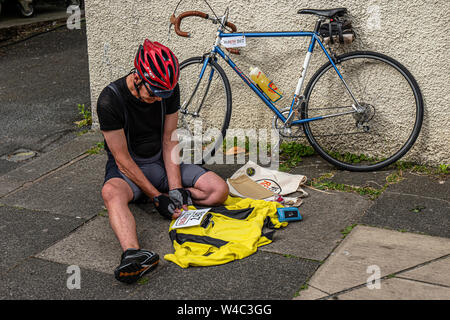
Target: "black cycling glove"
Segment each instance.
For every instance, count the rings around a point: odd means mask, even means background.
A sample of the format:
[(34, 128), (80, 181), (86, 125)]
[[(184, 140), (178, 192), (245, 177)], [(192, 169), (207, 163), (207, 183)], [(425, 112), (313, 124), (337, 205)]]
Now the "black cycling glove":
[(168, 192), (170, 198), (173, 202), (175, 204), (176, 208), (182, 208), (183, 205), (191, 205), (193, 204), (190, 191), (187, 190), (182, 188), (179, 188), (171, 190)]
[(172, 215), (174, 214), (175, 206), (174, 202), (168, 197), (162, 194), (158, 196), (153, 198), (155, 205), (156, 210), (164, 217), (170, 219), (172, 219)]

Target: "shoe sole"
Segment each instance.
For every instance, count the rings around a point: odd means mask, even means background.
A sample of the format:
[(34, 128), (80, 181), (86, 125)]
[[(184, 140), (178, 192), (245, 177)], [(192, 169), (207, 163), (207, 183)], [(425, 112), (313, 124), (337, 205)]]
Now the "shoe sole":
[(159, 259), (149, 265), (143, 266), (139, 264), (134, 262), (120, 267), (115, 270), (115, 277), (118, 281), (130, 284), (135, 282), (144, 275), (154, 269), (159, 264)]

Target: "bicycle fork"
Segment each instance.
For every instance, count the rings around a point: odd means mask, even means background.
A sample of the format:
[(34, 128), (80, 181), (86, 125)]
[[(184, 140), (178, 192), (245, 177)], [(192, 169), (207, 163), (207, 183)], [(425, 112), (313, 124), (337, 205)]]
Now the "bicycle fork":
[[(202, 81), (206, 68), (209, 63), (209, 61), (210, 57), (208, 55), (205, 59), (203, 66), (198, 79), (195, 87), (192, 93), (187, 102), (186, 102), (181, 106), (180, 110), (183, 114), (187, 114), (189, 113), (187, 109), (196, 93)], [(214, 75), (214, 70), (212, 67), (209, 75), (207, 84), (205, 90), (205, 92), (199, 105), (196, 110), (192, 113), (191, 114), (192, 116), (197, 117), (205, 101), (205, 99), (209, 91), (212, 79)]]

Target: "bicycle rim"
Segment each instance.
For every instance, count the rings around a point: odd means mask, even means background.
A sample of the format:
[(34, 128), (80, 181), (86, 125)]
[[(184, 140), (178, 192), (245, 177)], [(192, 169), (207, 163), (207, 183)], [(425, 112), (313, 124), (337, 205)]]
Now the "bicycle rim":
[[(305, 123), (304, 127), (308, 140), (317, 152), (325, 159), (339, 168), (352, 171), (372, 171), (380, 169), (400, 159), (413, 145), (420, 131), (423, 117), (423, 102), (420, 90), (415, 80), (406, 68), (393, 59), (381, 54), (370, 52), (353, 52), (337, 57), (337, 67), (357, 100), (359, 112), (324, 119)], [(348, 112), (353, 110), (352, 105), (356, 104), (337, 75), (332, 65), (328, 62), (317, 71), (310, 81), (305, 91), (306, 103), (302, 114), (302, 118), (311, 118)]]
[(178, 136), (180, 143), (181, 151), (180, 155), (184, 163), (190, 163), (203, 164), (208, 162), (215, 154), (217, 150), (221, 150), (222, 146), (222, 142), (229, 124), (231, 113), (231, 91), (229, 82), (222, 68), (214, 61), (209, 62), (200, 81), (199, 77), (203, 67), (204, 57), (195, 57), (183, 61), (180, 65), (180, 107), (178, 126)]

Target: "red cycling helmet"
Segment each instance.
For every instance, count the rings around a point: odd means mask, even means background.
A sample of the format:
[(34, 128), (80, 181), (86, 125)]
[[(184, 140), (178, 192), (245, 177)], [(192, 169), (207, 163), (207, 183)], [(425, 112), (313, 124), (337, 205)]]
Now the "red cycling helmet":
[(144, 44), (139, 46), (139, 48), (135, 58), (134, 64), (138, 74), (144, 83), (149, 86), (152, 92), (157, 96), (164, 98), (169, 97), (173, 92), (173, 90), (177, 83), (179, 78), (179, 65), (178, 60), (171, 50), (158, 42), (152, 42), (145, 38)]

